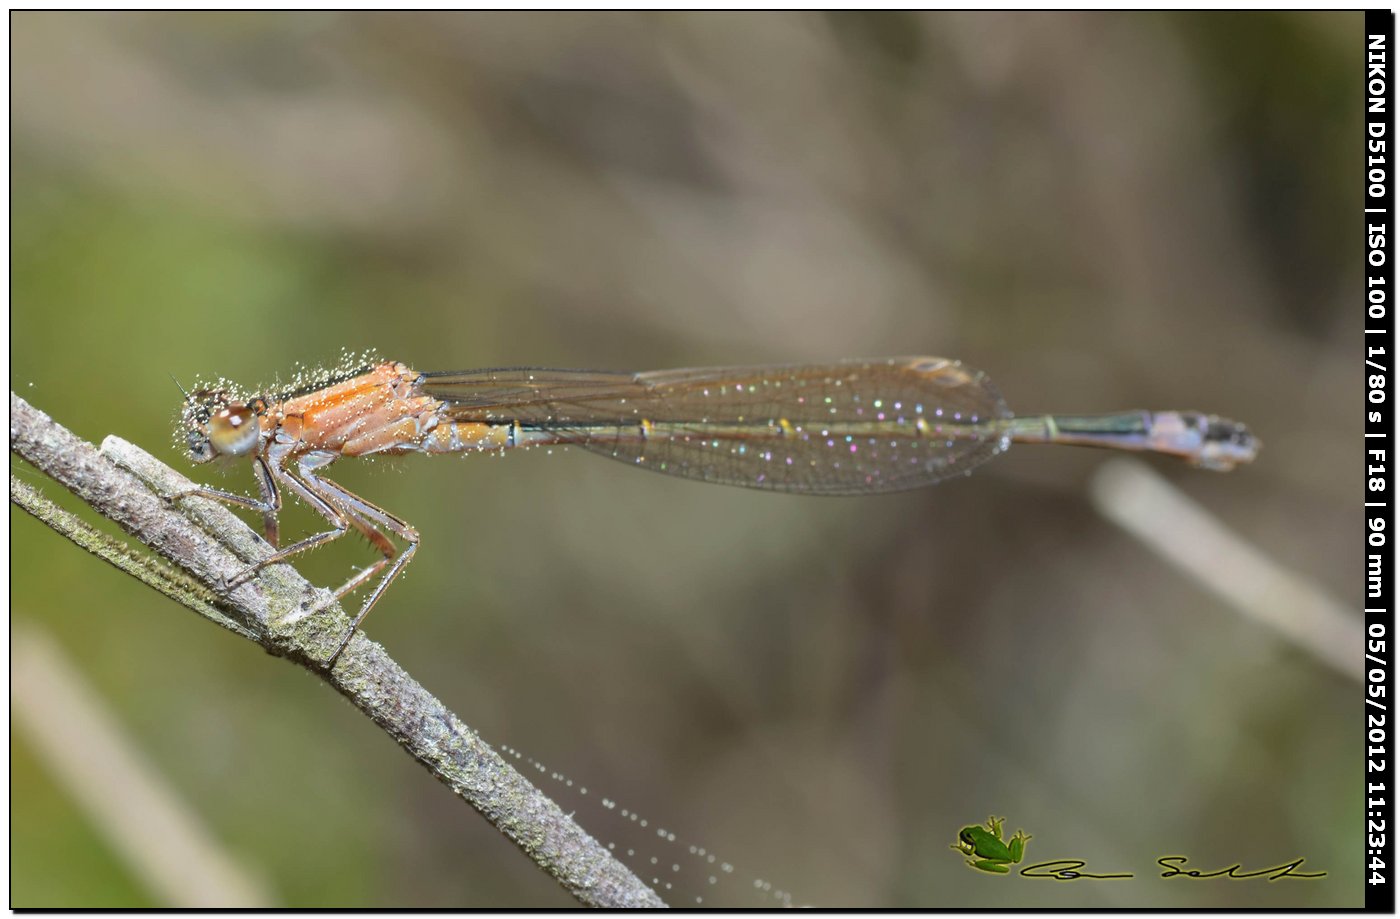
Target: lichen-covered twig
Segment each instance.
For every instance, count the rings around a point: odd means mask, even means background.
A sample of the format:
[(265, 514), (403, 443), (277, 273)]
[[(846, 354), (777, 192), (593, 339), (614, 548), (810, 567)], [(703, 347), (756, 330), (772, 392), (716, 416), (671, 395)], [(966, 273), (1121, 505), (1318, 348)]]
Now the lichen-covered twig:
[[(57, 481), (185, 573), (165, 571), (160, 563), (135, 563), (140, 570), (155, 573), (141, 579), (182, 604), (245, 634), (274, 654), (298, 662), (337, 689), (439, 779), (472, 806), (583, 904), (611, 908), (665, 906), (656, 894), (508, 764), (493, 749), (391, 659), (381, 646), (358, 633), (328, 671), (324, 665), (349, 623), (325, 591), (309, 584), (288, 565), (273, 565), (229, 593), (190, 591), (184, 573), (211, 590), (272, 550), (251, 528), (222, 506), (199, 498), (174, 503), (161, 497), (188, 489), (191, 481), (128, 442), (109, 436), (100, 452), (12, 393), (10, 406), (12, 451)], [(75, 530), (61, 513), (38, 517), (116, 565), (113, 555), (92, 547), (103, 543), (100, 532)], [(12, 501), (29, 509), (42, 505), (12, 481)], [(197, 592), (200, 604), (189, 602)]]
[(80, 547), (215, 623), (251, 640), (258, 640), (257, 634), (223, 613), (220, 608), (222, 597), (170, 563), (150, 554), (137, 551), (132, 546), (93, 527), (85, 521), (55, 504), (34, 487), (11, 474), (11, 499), (13, 503)]

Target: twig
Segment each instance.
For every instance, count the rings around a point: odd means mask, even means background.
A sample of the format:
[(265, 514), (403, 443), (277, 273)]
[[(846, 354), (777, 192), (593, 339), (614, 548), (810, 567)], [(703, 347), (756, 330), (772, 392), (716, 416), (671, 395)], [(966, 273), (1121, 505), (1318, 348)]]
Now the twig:
[(1362, 620), (1318, 585), (1283, 566), (1256, 547), (1227, 529), (1222, 523), (1142, 462), (1117, 458), (1103, 465), (1090, 484), (1090, 493), (1096, 509), (1255, 622), (1272, 629), (1298, 647), (1353, 680), (1364, 680), (1362, 650), (1365, 645)]
[(222, 612), (218, 607), (223, 598), (209, 588), (162, 559), (135, 551), (128, 545), (94, 528), (81, 519), (56, 505), (36, 489), (11, 474), (11, 501), (16, 505), (84, 549), (213, 622), (248, 639), (258, 641), (258, 635)]
[[(665, 906), (657, 895), (509, 765), (493, 749), (395, 663), (381, 646), (357, 633), (329, 672), (323, 666), (350, 622), (325, 591), (311, 586), (288, 565), (274, 565), (219, 599), (218, 607), (270, 653), (295, 661), (332, 685), (585, 905), (616, 908)], [(110, 436), (99, 452), (11, 392), (11, 450), (64, 485), (93, 508), (207, 587), (214, 587), (272, 549), (240, 519), (219, 504), (196, 498), (175, 504), (161, 497), (191, 487), (189, 480), (131, 444)], [(188, 607), (184, 594), (157, 577), (145, 582)]]

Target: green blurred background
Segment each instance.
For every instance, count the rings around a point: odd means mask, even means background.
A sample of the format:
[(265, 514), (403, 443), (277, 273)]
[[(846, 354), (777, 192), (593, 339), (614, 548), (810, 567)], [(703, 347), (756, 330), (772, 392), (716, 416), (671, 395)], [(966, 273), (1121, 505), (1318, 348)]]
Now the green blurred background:
[[(527, 364), (626, 370), (921, 353), (960, 358), (989, 372), (1017, 412), (1196, 407), (1247, 421), (1267, 445), (1258, 463), (1223, 477), (1162, 460), (1152, 465), (1269, 556), (1360, 610), (1360, 14), (1067, 15), (13, 14), (12, 22), (12, 388), (86, 438), (120, 434), (185, 469), (171, 436), (181, 381), (220, 375), (255, 385), (366, 346), (423, 370)], [(366, 623), (369, 634), (488, 740), (518, 748), (589, 788), (586, 798), (540, 782), (601, 839), (625, 839), (603, 795), (678, 834), (640, 854), (678, 863), (670, 902), (759, 906), (754, 878), (791, 892), (796, 903), (857, 906), (1358, 906), (1362, 900), (1360, 687), (1245, 619), (1092, 510), (1085, 487), (1105, 457), (1093, 451), (1020, 446), (973, 477), (914, 493), (865, 499), (802, 499), (649, 476), (578, 452), (345, 464), (334, 477), (419, 527), (419, 558)], [(236, 860), (288, 906), (570, 906), (572, 899), (315, 678), (204, 622), (12, 511), (12, 617), (55, 637), (153, 768)], [(163, 906), (16, 732), (12, 736), (12, 906)], [(971, 872), (949, 848), (959, 828), (995, 812), (1032, 833), (1031, 859), (1076, 856), (1136, 880), (1063, 884)], [(1266, 866), (1303, 856), (1324, 881), (1163, 881), (1152, 860), (1176, 852), (1206, 866)], [(311, 579), (328, 584), (373, 554), (347, 542), (298, 564)], [(736, 869), (714, 886), (687, 846), (706, 846)], [(251, 473), (193, 475), (249, 492)], [(316, 524), (298, 508), (283, 533)]]

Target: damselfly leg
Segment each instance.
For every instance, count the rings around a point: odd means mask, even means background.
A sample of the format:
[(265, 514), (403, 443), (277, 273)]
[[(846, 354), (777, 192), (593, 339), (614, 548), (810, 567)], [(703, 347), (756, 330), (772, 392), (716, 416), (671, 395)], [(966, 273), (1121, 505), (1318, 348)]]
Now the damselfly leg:
[[(359, 571), (333, 592), (332, 603), (366, 584), (381, 572), (385, 572), (359, 609), (326, 664), (332, 667), (371, 609), (415, 554), (421, 537), (409, 524), (316, 472), (336, 460), (336, 454), (316, 452), (295, 457), (296, 474), (290, 470), (293, 460), (290, 449), (274, 445), (268, 451), (268, 461), (255, 457), (262, 500), (204, 486), (169, 496), (173, 499), (202, 497), (262, 512), (269, 543), (277, 547), (277, 513), (282, 505), (278, 483), (299, 497), (332, 525), (332, 529), (307, 536), (253, 563), (224, 581), (221, 588), (230, 592), (270, 565), (286, 562), (291, 557), (338, 540), (353, 530), (362, 534), (384, 556)], [(406, 544), (401, 552), (384, 530), (402, 538)], [(316, 607), (309, 612), (314, 613), (325, 607)]]

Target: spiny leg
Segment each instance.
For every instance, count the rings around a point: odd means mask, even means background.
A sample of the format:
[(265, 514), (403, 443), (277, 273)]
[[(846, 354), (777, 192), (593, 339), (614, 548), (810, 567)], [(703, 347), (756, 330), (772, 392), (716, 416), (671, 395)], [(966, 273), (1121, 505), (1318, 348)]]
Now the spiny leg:
[[(312, 488), (328, 502), (338, 506), (352, 525), (385, 554), (384, 558), (360, 571), (334, 593), (337, 599), (364, 584), (379, 571), (387, 566), (387, 570), (361, 606), (345, 635), (327, 662), (327, 667), (332, 666), (377, 601), (414, 555), (420, 541), (418, 531), (404, 521), (330, 480), (316, 476), (312, 470), (303, 465), (299, 468), (307, 487)], [(380, 527), (402, 538), (407, 544), (401, 552), (397, 552)]]
[[(259, 473), (260, 488), (265, 496), (262, 501), (222, 490), (200, 487), (168, 496), (173, 500), (190, 496), (212, 499), (262, 512), (271, 535), (275, 536), (277, 531), (275, 516), (282, 503), (278, 483), (290, 490), (331, 523), (335, 529), (306, 537), (255, 562), (223, 581), (222, 588), (227, 591), (244, 583), (265, 567), (285, 561), (289, 557), (343, 537), (350, 529), (353, 523), (341, 510), (310, 489), (289, 472), (292, 445), (278, 445), (268, 451), (269, 464), (260, 457), (255, 457), (255, 467)], [(314, 469), (332, 462), (336, 458), (334, 454), (312, 453), (301, 458), (297, 465)]]
[(267, 463), (262, 457), (254, 457), (254, 468), (262, 500), (252, 498), (236, 493), (205, 486), (198, 486), (161, 496), (173, 502), (190, 497), (200, 497), (258, 511), (263, 515), (264, 533), (267, 541), (276, 548), (278, 544), (278, 514), (282, 506), (281, 496)]
[[(290, 449), (274, 447), (269, 451), (270, 465), (257, 456), (255, 463), (263, 496), (261, 500), (212, 488), (200, 487), (168, 496), (172, 500), (190, 496), (203, 497), (263, 512), (270, 540), (275, 542), (277, 531), (276, 514), (281, 507), (280, 483), (299, 497), (331, 523), (334, 529), (306, 537), (252, 564), (223, 582), (224, 590), (230, 590), (245, 582), (265, 567), (286, 561), (289, 557), (339, 539), (353, 528), (364, 535), (383, 554), (383, 558), (359, 571), (333, 593), (335, 601), (363, 585), (387, 566), (388, 570), (364, 603), (326, 665), (332, 666), (370, 610), (412, 557), (420, 540), (416, 530), (405, 522), (330, 480), (317, 476), (314, 471), (328, 465), (337, 458), (335, 454), (317, 452), (301, 456), (297, 465), (301, 480), (289, 471)], [(398, 535), (409, 544), (400, 553), (379, 527)]]
[[(336, 540), (347, 534), (353, 525), (352, 520), (338, 507), (318, 494), (297, 478), (283, 465), (272, 465), (272, 475), (285, 487), (299, 497), (331, 523), (334, 529), (305, 537), (252, 564), (225, 581), (225, 589), (232, 589), (247, 581), (259, 571), (271, 565), (283, 562), (290, 557)], [(307, 457), (298, 464), (305, 475)], [(324, 465), (335, 457), (330, 457), (320, 464)]]

